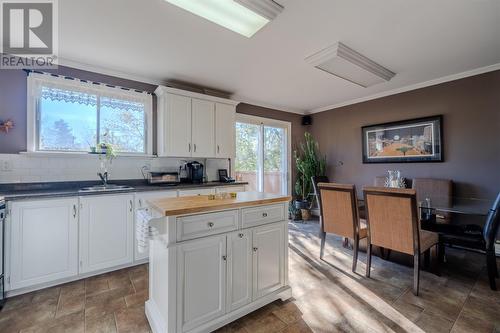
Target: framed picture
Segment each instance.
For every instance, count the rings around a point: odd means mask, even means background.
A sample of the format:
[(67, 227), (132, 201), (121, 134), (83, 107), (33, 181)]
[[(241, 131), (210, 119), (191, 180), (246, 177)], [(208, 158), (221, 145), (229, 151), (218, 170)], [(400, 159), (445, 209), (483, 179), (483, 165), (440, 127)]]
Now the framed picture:
[(373, 125), (362, 127), (363, 163), (390, 163), (413, 162), (443, 162), (442, 129), (442, 115), (437, 116)]

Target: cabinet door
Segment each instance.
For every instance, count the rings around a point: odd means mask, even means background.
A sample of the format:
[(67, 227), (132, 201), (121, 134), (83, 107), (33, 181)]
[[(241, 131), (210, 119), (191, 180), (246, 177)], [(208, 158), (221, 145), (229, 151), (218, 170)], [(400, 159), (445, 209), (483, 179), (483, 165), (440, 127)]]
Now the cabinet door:
[(192, 157), (215, 157), (215, 103), (208, 101), (196, 99), (192, 99)]
[(216, 152), (216, 157), (225, 158), (229, 158), (235, 156), (235, 150), (234, 146), (235, 142), (235, 106), (221, 103), (215, 103), (215, 122)]
[(133, 262), (133, 194), (121, 195), (89, 196), (80, 198), (81, 209), (80, 216), (80, 272), (85, 273), (95, 271)]
[(284, 286), (285, 277), (284, 270), (285, 266), (284, 249), (284, 228), (283, 223), (277, 223), (275, 224), (262, 226), (253, 229), (253, 233), (252, 237), (254, 254), (253, 257), (253, 300), (266, 295)]
[(183, 243), (178, 247), (178, 286), (177, 290), (178, 310), (178, 328), (182, 328), (182, 332), (190, 330), (206, 322), (225, 314), (226, 290), (226, 235), (195, 240)]
[(215, 189), (213, 188), (198, 188), (200, 189), (186, 190), (180, 190), (179, 193), (179, 197), (185, 196), (189, 196), (204, 195), (215, 194)]
[[(177, 191), (173, 191), (162, 191), (140, 192), (135, 194), (135, 204), (134, 206), (136, 211), (140, 209), (145, 209), (149, 210), (149, 207), (146, 201), (151, 200), (165, 198), (177, 197)], [(133, 233), (134, 237), (134, 260), (136, 261), (146, 259), (149, 257), (149, 252), (146, 248), (143, 253), (138, 252), (137, 240), (135, 234), (135, 230), (136, 216), (134, 213), (134, 229)]]
[(165, 122), (163, 127), (167, 132), (162, 134), (166, 141), (164, 144), (165, 149), (164, 156), (181, 157), (191, 157), (191, 98), (168, 93), (166, 97), (166, 116), (163, 118)]
[(251, 238), (252, 234), (250, 230), (242, 230), (229, 234), (227, 238), (227, 308), (228, 312), (236, 309), (251, 302), (252, 300), (252, 243)]
[(62, 198), (55, 200), (44, 200), (13, 202), (11, 218), (11, 289), (16, 289), (52, 281), (77, 275), (78, 271), (78, 198)]

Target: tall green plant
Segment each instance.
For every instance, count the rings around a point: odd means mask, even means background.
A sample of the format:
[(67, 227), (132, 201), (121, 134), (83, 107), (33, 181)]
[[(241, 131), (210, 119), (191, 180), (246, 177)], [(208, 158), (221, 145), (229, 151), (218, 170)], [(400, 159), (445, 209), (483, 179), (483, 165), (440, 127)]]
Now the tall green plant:
[(306, 132), (304, 135), (304, 142), (300, 143), (299, 149), (294, 151), (294, 155), (297, 171), (297, 179), (295, 185), (295, 193), (298, 199), (305, 200), (309, 200), (309, 195), (313, 190), (311, 178), (313, 176), (322, 176), (326, 175), (326, 156), (320, 156), (319, 145), (314, 139), (310, 133)]

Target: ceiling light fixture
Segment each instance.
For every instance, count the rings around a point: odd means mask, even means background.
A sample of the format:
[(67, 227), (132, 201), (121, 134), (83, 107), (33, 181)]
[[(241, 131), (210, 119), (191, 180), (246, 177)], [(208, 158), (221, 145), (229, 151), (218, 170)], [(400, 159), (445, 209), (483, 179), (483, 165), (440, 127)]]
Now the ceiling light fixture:
[(272, 0), (164, 0), (170, 3), (201, 17), (247, 37), (251, 37), (259, 30), (277, 16), (284, 8)]
[(388, 69), (357, 52), (340, 42), (331, 46), (306, 58), (306, 61), (315, 67), (326, 72), (366, 88), (373, 85), (391, 80), (396, 74)]

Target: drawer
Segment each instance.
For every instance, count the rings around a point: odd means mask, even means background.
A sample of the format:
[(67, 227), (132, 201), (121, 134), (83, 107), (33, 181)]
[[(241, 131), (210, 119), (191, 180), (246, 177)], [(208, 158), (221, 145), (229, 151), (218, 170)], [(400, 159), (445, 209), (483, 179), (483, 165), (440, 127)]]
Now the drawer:
[(238, 229), (238, 210), (231, 210), (229, 211), (182, 217), (177, 218), (176, 222), (177, 230), (177, 241), (182, 241), (226, 232), (233, 231)]
[(279, 204), (277, 205), (271, 205), (255, 207), (242, 209), (241, 213), (242, 219), (242, 228), (246, 228), (265, 224), (275, 222), (284, 221), (285, 217), (284, 205)]

